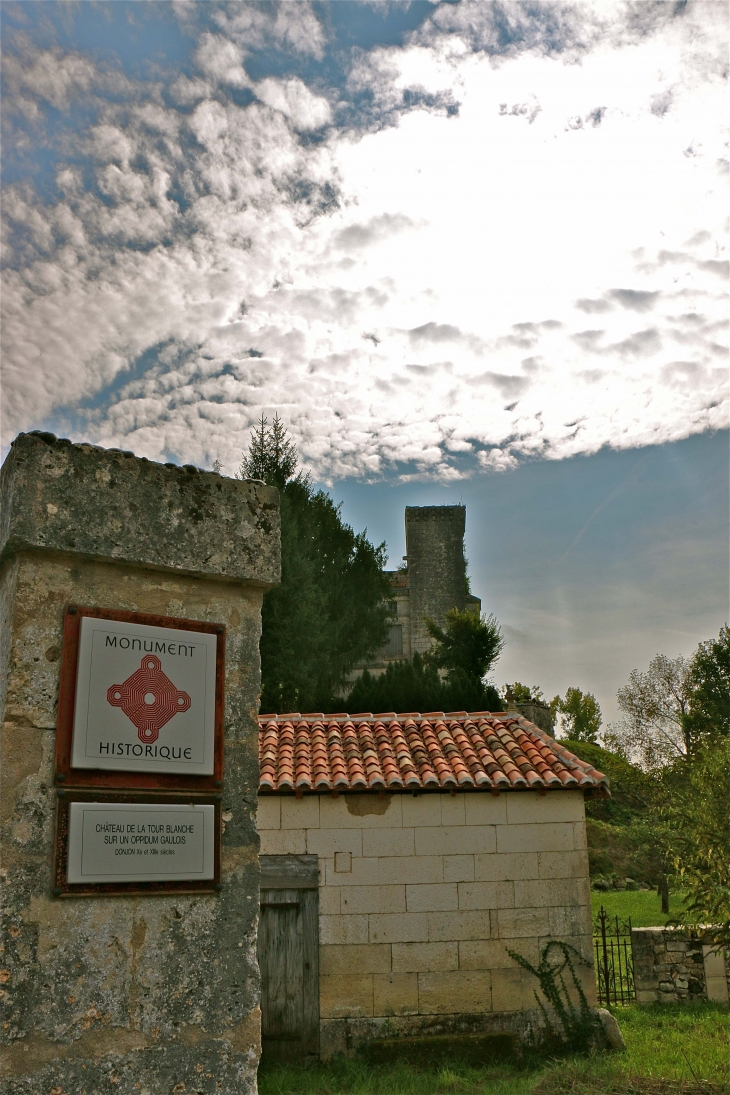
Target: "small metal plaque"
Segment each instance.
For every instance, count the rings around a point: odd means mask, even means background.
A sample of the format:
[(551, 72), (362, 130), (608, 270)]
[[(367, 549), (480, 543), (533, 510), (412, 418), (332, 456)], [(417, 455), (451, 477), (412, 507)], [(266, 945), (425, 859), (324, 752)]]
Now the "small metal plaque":
[(87, 617), (81, 620), (71, 767), (211, 775), (214, 767), (216, 635)]
[(54, 876), (57, 896), (105, 894), (213, 891), (220, 877), (220, 802), (204, 795), (194, 803), (178, 797), (135, 792), (101, 796), (93, 792), (59, 792), (57, 811)]
[(225, 626), (213, 623), (70, 605), (66, 609), (56, 744), (56, 780), (69, 786), (143, 787), (202, 791), (223, 785), (223, 717), (225, 661)]
[(69, 826), (67, 872), (67, 883), (85, 883), (210, 880), (214, 878), (214, 806), (149, 803), (136, 804), (100, 802), (93, 803), (71, 802), (69, 808)]

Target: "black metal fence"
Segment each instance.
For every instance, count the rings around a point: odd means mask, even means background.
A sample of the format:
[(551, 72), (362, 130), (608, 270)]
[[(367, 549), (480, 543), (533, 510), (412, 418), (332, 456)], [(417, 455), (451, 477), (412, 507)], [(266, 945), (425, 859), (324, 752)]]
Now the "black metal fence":
[(635, 993), (631, 939), (631, 919), (620, 920), (618, 916), (611, 917), (602, 905), (594, 920), (593, 937), (598, 999), (600, 1004), (624, 1004), (635, 1000)]

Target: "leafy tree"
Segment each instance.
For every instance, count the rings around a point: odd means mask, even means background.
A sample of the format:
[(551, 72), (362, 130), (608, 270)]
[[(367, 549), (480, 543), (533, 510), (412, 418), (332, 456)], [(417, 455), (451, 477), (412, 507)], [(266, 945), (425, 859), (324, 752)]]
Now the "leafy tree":
[(502, 702), (496, 689), (475, 676), (465, 674), (457, 669), (452, 672), (447, 680), (442, 679), (435, 664), (416, 653), (412, 659), (391, 663), (383, 674), (376, 676), (366, 670), (355, 682), (343, 705), (351, 713), (370, 711), (376, 713), (388, 711), (403, 712), (412, 711), (501, 710)]
[(427, 659), (439, 668), (446, 670), (448, 677), (456, 671), (481, 680), (498, 659), (504, 647), (504, 642), (499, 623), (493, 615), (486, 617), (473, 612), (451, 609), (446, 616), (446, 625), (443, 629), (431, 620), (426, 621), (427, 630), (435, 643), (427, 655)]
[(691, 758), (680, 761), (666, 774), (663, 781), (665, 793), (660, 814), (663, 825), (663, 841), (671, 868), (674, 886), (687, 894), (685, 920), (715, 925), (720, 928), (720, 940), (730, 946), (730, 858), (728, 854), (728, 833), (730, 829), (730, 788), (727, 781), (730, 768), (730, 743), (726, 735), (713, 742), (706, 742)]
[(726, 625), (720, 631), (718, 639), (700, 643), (691, 663), (691, 691), (689, 711), (685, 718), (688, 739), (694, 744), (717, 734), (730, 735), (730, 628)]
[(718, 639), (701, 642), (691, 660), (680, 657), (673, 660), (658, 654), (651, 662), (647, 672), (632, 671), (627, 685), (618, 691), (618, 702), (624, 717), (603, 736), (608, 745), (636, 758), (645, 769), (660, 768), (702, 751), (707, 742), (730, 732), (730, 631), (726, 625), (721, 629)]
[(536, 686), (527, 686), (519, 682), (504, 685), (504, 693), (506, 702), (510, 704), (545, 704), (546, 701), (540, 688)]
[(618, 705), (624, 716), (620, 722), (611, 726), (603, 738), (609, 746), (636, 760), (645, 769), (658, 768), (688, 754), (691, 750), (691, 738), (687, 729), (686, 719), (690, 709), (690, 699), (692, 691), (691, 663), (683, 657), (672, 659), (658, 654), (651, 662), (646, 672), (632, 671), (627, 685), (617, 692)]
[(261, 643), (262, 681), (261, 709), (262, 713), (332, 709), (346, 675), (357, 661), (366, 660), (387, 638), (389, 583), (383, 572), (386, 545), (375, 546), (368, 541), (366, 533), (356, 534), (341, 518), (340, 509), (324, 491), (315, 491), (307, 474), (297, 473), (297, 452), (277, 416), (270, 428), (263, 415), (240, 466), (240, 477), (258, 478), (280, 489), (282, 556), (282, 581), (278, 587), (264, 594)]
[(564, 699), (557, 695), (551, 702), (551, 711), (562, 715), (562, 730), (568, 737), (574, 741), (595, 743), (601, 723), (601, 713), (599, 704), (591, 693), (584, 693), (579, 689), (571, 687), (567, 689)]

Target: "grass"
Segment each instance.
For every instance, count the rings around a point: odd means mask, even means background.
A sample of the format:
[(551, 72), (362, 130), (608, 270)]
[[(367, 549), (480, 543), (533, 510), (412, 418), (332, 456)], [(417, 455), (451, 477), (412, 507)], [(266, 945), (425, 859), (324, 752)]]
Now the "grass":
[(636, 891), (616, 891), (612, 890), (604, 892), (591, 890), (591, 901), (594, 920), (602, 904), (611, 917), (618, 915), (620, 920), (626, 920), (630, 915), (633, 927), (643, 927), (662, 926), (676, 917), (682, 904), (681, 894), (670, 894), (670, 914), (662, 914), (661, 909), (661, 898), (654, 890)]
[(263, 1068), (259, 1071), (260, 1095), (635, 1095), (725, 1095), (730, 1080), (727, 1049), (728, 1009), (711, 1003), (636, 1006), (614, 1009), (627, 1045), (626, 1053), (600, 1054), (590, 1057), (570, 1056), (563, 1059), (522, 1065), (503, 1063), (468, 1069), (456, 1063), (436, 1070), (416, 1069), (403, 1065), (371, 1067), (357, 1061), (339, 1059), (327, 1065), (297, 1068), (293, 1067)]

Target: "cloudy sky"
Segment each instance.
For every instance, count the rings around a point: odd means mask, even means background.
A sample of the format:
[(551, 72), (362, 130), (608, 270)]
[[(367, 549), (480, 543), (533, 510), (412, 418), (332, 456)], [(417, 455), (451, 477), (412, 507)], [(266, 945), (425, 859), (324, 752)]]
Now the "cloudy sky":
[(551, 693), (572, 683), (594, 688), (608, 711), (617, 683), (655, 652), (686, 653), (727, 616), (727, 134), (727, 5), (723, 2), (440, 3), (288, 2), (6, 3), (2, 4), (4, 63), (3, 452), (19, 430), (42, 428), (150, 457), (235, 471), (256, 418), (278, 411), (291, 430), (306, 466), (344, 502), (344, 514), (402, 556), (402, 505), (466, 500), (474, 588), (501, 617), (511, 641), (496, 677), (534, 680)]

